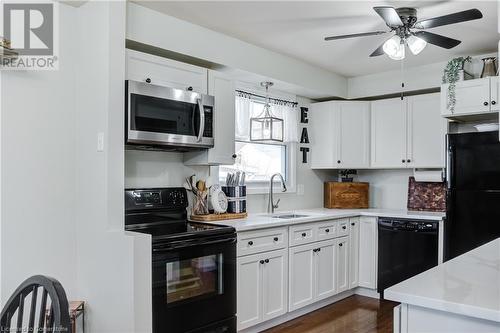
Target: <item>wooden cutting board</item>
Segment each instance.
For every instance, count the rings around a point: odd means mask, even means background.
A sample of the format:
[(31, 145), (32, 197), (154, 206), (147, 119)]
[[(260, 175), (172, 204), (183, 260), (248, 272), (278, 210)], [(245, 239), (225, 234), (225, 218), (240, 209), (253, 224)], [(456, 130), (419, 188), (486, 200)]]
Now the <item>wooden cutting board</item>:
[(243, 213), (230, 213), (218, 214), (196, 215), (191, 215), (189, 219), (193, 221), (204, 222), (219, 221), (224, 220), (239, 219), (246, 218), (248, 215), (247, 211)]
[(327, 208), (345, 209), (368, 208), (369, 206), (369, 183), (359, 182), (324, 182), (324, 207)]

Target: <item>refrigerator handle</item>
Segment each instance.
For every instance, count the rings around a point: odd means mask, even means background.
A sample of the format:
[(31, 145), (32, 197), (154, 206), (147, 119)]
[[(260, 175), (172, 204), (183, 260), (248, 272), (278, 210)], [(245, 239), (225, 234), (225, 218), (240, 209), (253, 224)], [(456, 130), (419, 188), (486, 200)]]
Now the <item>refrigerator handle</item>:
[(446, 167), (446, 183), (447, 189), (451, 189), (451, 178), (452, 168), (453, 150), (451, 146), (447, 145)]

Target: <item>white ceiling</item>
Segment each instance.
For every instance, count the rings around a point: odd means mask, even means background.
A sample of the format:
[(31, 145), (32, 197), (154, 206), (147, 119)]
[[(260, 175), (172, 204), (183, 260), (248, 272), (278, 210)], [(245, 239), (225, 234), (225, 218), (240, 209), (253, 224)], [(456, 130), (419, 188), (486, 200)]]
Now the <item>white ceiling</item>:
[(497, 1), (310, 1), (140, 1), (135, 2), (164, 13), (251, 43), (301, 60), (339, 74), (349, 77), (397, 69), (401, 64), (384, 56), (370, 58), (369, 54), (388, 38), (389, 34), (376, 36), (326, 42), (322, 39), (326, 36), (382, 30), (387, 29), (384, 22), (373, 10), (373, 6), (387, 5), (397, 7), (418, 7), (418, 18), (422, 19), (434, 17), (477, 7), (485, 16), (479, 20), (430, 29), (430, 31), (461, 40), (461, 44), (453, 49), (449, 50), (430, 45), (418, 56), (408, 55), (405, 61), (405, 66), (414, 66), (443, 61), (457, 55), (474, 55), (496, 51), (498, 41), (497, 24)]

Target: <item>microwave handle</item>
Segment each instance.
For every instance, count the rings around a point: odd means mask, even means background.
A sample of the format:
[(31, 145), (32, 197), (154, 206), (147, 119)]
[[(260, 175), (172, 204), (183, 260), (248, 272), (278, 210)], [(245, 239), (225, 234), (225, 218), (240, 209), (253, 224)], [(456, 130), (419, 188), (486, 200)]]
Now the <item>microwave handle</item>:
[(200, 117), (200, 126), (198, 135), (197, 140), (197, 142), (201, 142), (203, 137), (205, 125), (205, 116), (204, 107), (201, 99), (198, 99), (197, 102), (199, 107)]

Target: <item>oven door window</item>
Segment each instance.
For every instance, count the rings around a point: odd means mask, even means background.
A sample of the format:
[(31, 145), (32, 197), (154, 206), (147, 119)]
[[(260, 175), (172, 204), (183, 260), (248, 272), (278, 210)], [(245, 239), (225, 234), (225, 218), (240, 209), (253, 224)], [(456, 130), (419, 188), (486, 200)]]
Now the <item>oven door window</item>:
[(131, 94), (131, 126), (133, 130), (150, 132), (192, 136), (198, 135), (199, 127), (199, 114), (198, 105), (174, 100), (136, 94)]
[(172, 304), (178, 302), (196, 299), (205, 297), (209, 297), (223, 293), (223, 254), (215, 254), (195, 258), (187, 259), (166, 263), (166, 300), (167, 304)]

